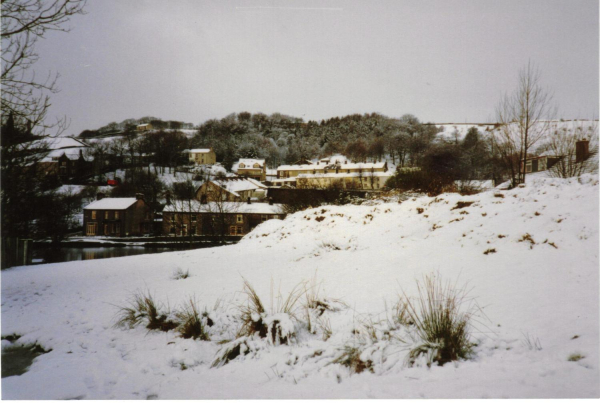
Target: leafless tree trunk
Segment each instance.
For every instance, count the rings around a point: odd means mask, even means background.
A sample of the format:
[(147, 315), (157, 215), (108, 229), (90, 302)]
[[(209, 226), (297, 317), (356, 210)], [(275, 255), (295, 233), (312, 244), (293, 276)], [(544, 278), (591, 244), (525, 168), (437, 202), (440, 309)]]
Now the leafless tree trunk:
[[(514, 185), (525, 182), (526, 171), (525, 166), (521, 169), (521, 161), (525, 162), (529, 151), (538, 141), (549, 133), (550, 122), (557, 110), (552, 103), (552, 95), (540, 85), (541, 75), (539, 70), (530, 62), (525, 67), (519, 71), (518, 85), (512, 94), (506, 94), (502, 99), (496, 109), (496, 117), (501, 126), (496, 133), (498, 149), (506, 162), (511, 173)], [(519, 157), (515, 163), (515, 157), (508, 159), (511, 154)]]

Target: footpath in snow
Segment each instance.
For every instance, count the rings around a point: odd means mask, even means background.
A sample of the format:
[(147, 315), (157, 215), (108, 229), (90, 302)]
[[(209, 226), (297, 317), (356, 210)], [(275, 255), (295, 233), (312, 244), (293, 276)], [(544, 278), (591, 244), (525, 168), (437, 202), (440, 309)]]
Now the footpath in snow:
[[(598, 175), (567, 180), (531, 178), (525, 187), (506, 191), (494, 190), (471, 196), (453, 194), (416, 198), (399, 203), (374, 203), (367, 206), (324, 206), (263, 223), (237, 245), (151, 255), (14, 268), (2, 272), (2, 335), (20, 335), (16, 341), (2, 340), (2, 348), (37, 343), (50, 352), (37, 357), (27, 373), (2, 379), (2, 399), (66, 399), (375, 398), (550, 398), (599, 396)], [(412, 346), (409, 334), (402, 334), (393, 314), (400, 296), (419, 296), (415, 281), (432, 274), (462, 286), (481, 310), (474, 319), (470, 337), (474, 344), (472, 358), (431, 367), (422, 359), (412, 364), (406, 358)], [(224, 365), (216, 360), (234, 341), (241, 326), (239, 315), (248, 298), (243, 291), (244, 279), (256, 290), (267, 310), (276, 305), (279, 292), (285, 296), (299, 285), (331, 304), (320, 316), (302, 307), (305, 296), (299, 298), (295, 322), (274, 315), (290, 343), (277, 345), (260, 338), (246, 338), (237, 355)], [(192, 299), (201, 310), (208, 341), (184, 339), (175, 331), (149, 331), (142, 323), (132, 328), (115, 326), (120, 307), (127, 306), (136, 293), (151, 293), (155, 300), (175, 312)], [(344, 361), (344, 355), (356, 349), (367, 366), (360, 374)]]

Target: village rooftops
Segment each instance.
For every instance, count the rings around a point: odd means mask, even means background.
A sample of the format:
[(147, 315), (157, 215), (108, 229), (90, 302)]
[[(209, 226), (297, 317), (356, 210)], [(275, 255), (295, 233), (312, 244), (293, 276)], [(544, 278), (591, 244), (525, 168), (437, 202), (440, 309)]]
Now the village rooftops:
[(123, 210), (128, 208), (137, 202), (137, 198), (102, 198), (104, 199), (97, 200), (84, 207), (84, 210)]
[(241, 214), (284, 214), (283, 207), (281, 204), (274, 204), (255, 202), (250, 203), (242, 202), (211, 202), (204, 204), (197, 200), (174, 200), (168, 205), (164, 207), (163, 212), (196, 213), (212, 213), (216, 214), (220, 213)]
[(238, 192), (248, 191), (252, 190), (263, 189), (267, 189), (267, 187), (258, 181), (251, 178), (234, 177), (231, 177), (218, 180), (213, 180), (212, 183), (216, 185), (237, 196), (239, 196)]
[(378, 169), (382, 169), (386, 167), (386, 162), (378, 162), (376, 163), (352, 163), (324, 164), (298, 165), (284, 165), (277, 168), (278, 171), (299, 171), (304, 170), (306, 171), (320, 169), (335, 169), (344, 170), (359, 169), (363, 170)]
[(260, 165), (261, 169), (265, 164), (265, 160), (263, 159), (240, 159), (238, 163), (238, 168), (243, 168), (241, 169), (248, 168), (252, 168), (256, 164)]
[(360, 177), (364, 178), (377, 177), (390, 177), (395, 173), (391, 172), (373, 172), (367, 171), (361, 173), (357, 172), (347, 173), (343, 172), (337, 173), (333, 172), (329, 173), (316, 173), (314, 174), (310, 173), (306, 173), (300, 174), (295, 178), (343, 178), (354, 177), (358, 178)]
[(50, 151), (44, 158), (39, 161), (44, 162), (49, 162), (58, 160), (63, 154), (70, 160), (78, 160), (82, 155), (85, 161), (90, 161), (94, 160), (92, 156), (86, 156), (82, 153), (87, 149), (83, 147), (77, 147), (79, 148), (59, 149)]

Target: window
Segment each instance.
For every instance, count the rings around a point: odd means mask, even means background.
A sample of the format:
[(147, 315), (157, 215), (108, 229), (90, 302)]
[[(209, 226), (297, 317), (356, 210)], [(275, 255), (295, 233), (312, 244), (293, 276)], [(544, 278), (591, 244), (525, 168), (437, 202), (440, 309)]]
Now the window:
[(230, 226), (230, 235), (236, 235), (236, 233), (237, 227), (235, 226)]
[(87, 224), (86, 235), (91, 236), (95, 236), (97, 231), (97, 224), (95, 223), (89, 223), (88, 226)]
[(256, 163), (256, 165), (255, 163), (253, 167), (256, 168), (260, 168), (260, 165)]
[(96, 218), (96, 213), (98, 213), (94, 210), (92, 210), (91, 213), (91, 219), (95, 220)]
[(267, 220), (268, 220), (267, 215), (261, 215), (261, 222), (263, 222)]
[(532, 172), (532, 162), (531, 160), (526, 162), (526, 172), (528, 173)]
[(116, 223), (115, 232), (118, 236), (119, 235), (121, 234), (121, 223), (118, 222)]
[(239, 223), (243, 223), (243, 215), (239, 214), (237, 216), (236, 222)]
[(115, 211), (114, 214), (114, 219), (118, 220), (119, 218), (120, 211), (119, 213), (119, 211)]
[(237, 231), (238, 235), (244, 234), (243, 233), (243, 228), (241, 226), (237, 226)]
[(192, 222), (196, 222), (197, 220), (197, 215), (191, 215), (191, 220)]
[(106, 221), (109, 217), (109, 211), (105, 211), (104, 214), (104, 218)]
[(104, 226), (104, 235), (107, 236), (110, 234), (109, 231), (109, 226), (110, 225), (106, 224)]
[(240, 163), (238, 167), (241, 168), (245, 168), (245, 164), (244, 163)]

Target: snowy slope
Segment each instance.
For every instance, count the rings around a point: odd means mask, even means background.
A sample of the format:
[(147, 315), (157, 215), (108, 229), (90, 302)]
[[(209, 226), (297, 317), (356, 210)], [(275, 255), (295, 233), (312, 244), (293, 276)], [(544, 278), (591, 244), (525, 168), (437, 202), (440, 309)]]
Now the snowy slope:
[[(273, 220), (261, 224), (238, 245), (190, 251), (16, 268), (2, 272), (2, 335), (16, 333), (23, 336), (16, 344), (37, 342), (53, 351), (37, 358), (28, 373), (1, 380), (4, 399), (281, 398), (460, 398), (599, 397), (598, 346), (598, 176), (587, 176), (579, 180), (532, 178), (524, 188), (465, 196), (451, 194), (369, 206), (329, 206), (296, 213), (283, 221)], [(387, 331), (392, 308), (400, 293), (416, 296), (416, 279), (431, 273), (467, 286), (482, 310), (472, 331), (476, 354), (471, 360), (430, 367), (405, 365), (408, 345), (381, 337)], [(344, 301), (340, 311), (327, 314), (333, 335), (326, 341), (299, 328), (293, 344), (278, 346), (251, 340), (248, 353), (219, 368), (210, 367), (221, 346), (216, 342), (236, 337), (236, 307), (245, 302), (242, 277), (255, 287), (266, 306), (270, 306), (271, 283), (284, 294), (303, 281), (317, 280), (322, 297)], [(117, 310), (139, 290), (151, 291), (155, 298), (175, 309), (193, 296), (215, 319), (210, 342), (184, 340), (172, 331), (165, 333), (142, 328), (114, 329)], [(363, 359), (373, 361), (373, 372), (354, 373), (335, 361), (346, 346), (361, 347)], [(364, 337), (365, 323), (376, 326), (378, 342)], [(190, 278), (174, 280), (173, 272), (178, 269), (190, 272)], [(454, 209), (458, 202), (474, 202), (470, 206)], [(567, 360), (575, 353), (585, 357), (577, 361)]]

